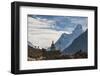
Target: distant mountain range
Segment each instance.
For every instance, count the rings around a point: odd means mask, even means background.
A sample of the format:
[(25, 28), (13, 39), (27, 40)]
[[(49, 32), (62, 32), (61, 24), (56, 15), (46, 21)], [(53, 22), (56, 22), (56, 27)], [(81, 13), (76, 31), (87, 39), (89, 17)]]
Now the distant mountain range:
[(77, 52), (81, 50), (81, 51), (86, 52), (88, 51), (88, 30), (87, 30), (83, 33), (77, 38), (73, 41), (71, 45), (63, 50), (64, 55), (66, 53), (71, 54)]
[(28, 41), (28, 46), (34, 48), (35, 47), (32, 43)]
[[(88, 30), (87, 30), (84, 32), (82, 28), (82, 25), (78, 24), (72, 33), (70, 34), (63, 33), (61, 36), (54, 45), (55, 45), (56, 49), (57, 49), (61, 50), (63, 54), (68, 54), (66, 53), (71, 54), (72, 54), (76, 52), (80, 51), (80, 50), (85, 52), (88, 51), (88, 46), (87, 48), (88, 44), (88, 37), (87, 33), (88, 35)], [(38, 48), (32, 44), (32, 43), (28, 41), (28, 45), (29, 49), (31, 49)], [(48, 52), (50, 48), (48, 48), (47, 50)]]
[(55, 44), (56, 48), (61, 50), (62, 51), (69, 46), (70, 46), (71, 43), (72, 45), (73, 40), (77, 38), (77, 37), (83, 33), (82, 25), (80, 24), (79, 23), (71, 34), (69, 34), (63, 33), (60, 38), (59, 38)]

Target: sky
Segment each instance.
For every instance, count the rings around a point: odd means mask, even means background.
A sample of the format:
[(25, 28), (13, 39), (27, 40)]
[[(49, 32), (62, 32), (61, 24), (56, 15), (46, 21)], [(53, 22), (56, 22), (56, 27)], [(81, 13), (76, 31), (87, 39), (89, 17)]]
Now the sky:
[(88, 19), (87, 17), (71, 16), (59, 16), (43, 15), (28, 15), (27, 19), (28, 23), (28, 41), (30, 42), (35, 46), (39, 46), (41, 48), (46, 48), (50, 47), (50, 46), (53, 40), (55, 42), (58, 40), (62, 33), (66, 33), (68, 34), (72, 33), (75, 28), (78, 24), (81, 24), (84, 32), (86, 30), (88, 26), (87, 27), (88, 23)]

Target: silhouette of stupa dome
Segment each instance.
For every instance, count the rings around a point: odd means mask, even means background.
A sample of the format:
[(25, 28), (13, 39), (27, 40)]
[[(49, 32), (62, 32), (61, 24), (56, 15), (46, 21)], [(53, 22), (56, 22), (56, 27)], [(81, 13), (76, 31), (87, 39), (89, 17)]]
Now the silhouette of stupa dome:
[(51, 51), (52, 51), (56, 50), (56, 48), (53, 40), (51, 46)]

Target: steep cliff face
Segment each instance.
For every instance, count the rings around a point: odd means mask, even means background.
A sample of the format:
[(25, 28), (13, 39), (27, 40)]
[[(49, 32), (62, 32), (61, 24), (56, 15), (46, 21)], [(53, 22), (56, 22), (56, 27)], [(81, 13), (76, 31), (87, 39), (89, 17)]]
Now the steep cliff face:
[(70, 45), (73, 41), (73, 40), (83, 33), (82, 26), (83, 25), (78, 24), (72, 33), (70, 34), (63, 33), (60, 38), (59, 38), (55, 44), (56, 48), (62, 51)]
[(88, 30), (86, 30), (86, 31), (79, 36), (79, 37), (74, 40), (70, 46), (63, 50), (63, 53), (74, 53), (80, 50), (84, 51), (82, 52), (87, 52), (88, 50)]

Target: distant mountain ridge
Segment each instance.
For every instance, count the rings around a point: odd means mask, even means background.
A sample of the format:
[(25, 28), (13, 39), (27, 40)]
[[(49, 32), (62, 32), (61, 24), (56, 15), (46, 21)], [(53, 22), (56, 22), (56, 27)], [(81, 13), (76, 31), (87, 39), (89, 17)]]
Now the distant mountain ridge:
[(62, 51), (70, 45), (73, 41), (75, 39), (80, 35), (83, 33), (82, 25), (80, 24), (79, 23), (71, 34), (69, 34), (63, 33), (60, 38), (59, 38), (55, 44), (56, 48), (61, 50)]
[(36, 47), (29, 41), (28, 42), (28, 46), (32, 47), (32, 48)]
[(71, 45), (63, 50), (64, 55), (66, 53), (71, 54), (77, 52), (81, 50), (81, 51), (86, 52), (88, 51), (88, 30), (87, 30), (83, 33), (77, 38), (73, 41)]

